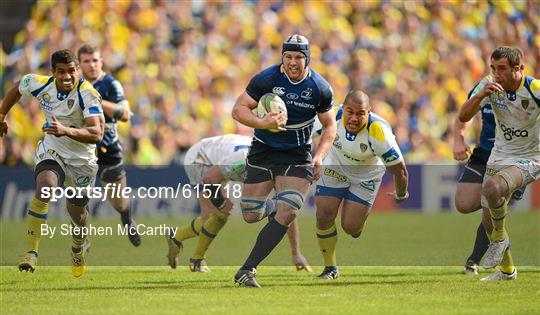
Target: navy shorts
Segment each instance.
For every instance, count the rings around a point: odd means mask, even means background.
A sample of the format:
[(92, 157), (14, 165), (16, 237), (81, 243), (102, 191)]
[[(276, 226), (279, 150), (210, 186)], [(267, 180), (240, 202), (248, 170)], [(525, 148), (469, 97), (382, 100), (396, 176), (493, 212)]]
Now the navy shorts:
[(311, 164), (312, 160), (311, 153), (311, 145), (309, 144), (290, 149), (285, 149), (273, 148), (254, 139), (247, 157), (246, 172), (244, 183), (251, 184), (259, 183), (271, 180), (275, 180), (275, 176), (282, 176), (297, 177), (306, 179), (312, 183), (313, 171)]

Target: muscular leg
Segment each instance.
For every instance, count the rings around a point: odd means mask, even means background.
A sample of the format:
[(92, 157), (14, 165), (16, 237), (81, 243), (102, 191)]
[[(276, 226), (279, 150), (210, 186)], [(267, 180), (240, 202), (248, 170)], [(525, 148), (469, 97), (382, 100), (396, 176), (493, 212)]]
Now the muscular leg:
[(269, 194), (273, 188), (273, 181), (266, 181), (265, 182), (250, 184), (244, 184), (243, 188), (241, 206), (242, 213), (243, 217), (246, 222), (251, 223), (257, 222), (261, 220), (265, 217), (265, 203), (267, 198)]
[[(131, 216), (130, 202), (129, 199), (118, 195), (117, 193), (113, 194), (113, 188), (107, 190), (107, 199), (111, 204), (116, 211), (121, 215), (121, 219), (123, 226), (130, 226), (133, 222)], [(101, 182), (102, 187), (107, 187), (108, 184), (111, 187), (116, 187), (114, 190), (115, 192), (122, 191), (127, 185), (127, 181), (126, 176), (122, 176), (121, 178), (116, 181), (112, 182), (108, 182), (102, 179)], [(139, 246), (141, 242), (140, 237), (137, 233), (135, 229), (129, 229), (129, 238), (131, 242), (134, 246)]]
[[(279, 243), (286, 233), (289, 225), (296, 217), (298, 210), (303, 206), (303, 199), (310, 185), (309, 181), (305, 179), (297, 177), (293, 177), (277, 176), (275, 180), (275, 186), (278, 197), (278, 209), (274, 219), (269, 221), (263, 228), (259, 234), (251, 253), (245, 262), (241, 269), (244, 270), (251, 270), (257, 267)], [(269, 194), (270, 186), (263, 183), (263, 187), (259, 188), (260, 197), (265, 188)], [(246, 195), (245, 198), (249, 198), (250, 195)], [(250, 192), (256, 191), (252, 189)]]
[(361, 204), (351, 200), (344, 200), (341, 216), (342, 216), (341, 224), (345, 232), (350, 235), (354, 238), (358, 238), (361, 234), (368, 216), (371, 208), (363, 204)]
[(337, 262), (335, 252), (335, 248), (338, 238), (335, 224), (335, 220), (342, 200), (336, 197), (322, 196), (317, 196), (315, 200), (316, 204), (316, 215), (317, 237), (320, 249), (323, 256), (324, 263), (326, 267), (336, 266)]

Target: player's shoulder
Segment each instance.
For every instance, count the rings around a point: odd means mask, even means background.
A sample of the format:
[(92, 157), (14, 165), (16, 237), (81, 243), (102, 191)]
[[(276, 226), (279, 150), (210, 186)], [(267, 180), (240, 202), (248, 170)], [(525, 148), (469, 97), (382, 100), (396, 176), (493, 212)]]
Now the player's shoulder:
[(280, 64), (276, 64), (264, 69), (257, 74), (257, 77), (262, 78), (272, 78), (279, 74), (283, 73), (283, 71)]
[(535, 93), (539, 93), (540, 91), (540, 80), (528, 75), (524, 77), (524, 86), (531, 92)]
[(20, 85), (24, 88), (28, 88), (31, 90), (42, 87), (49, 84), (53, 81), (54, 81), (54, 77), (52, 76), (48, 76), (30, 73), (25, 75), (21, 78), (21, 81)]
[(332, 93), (332, 90), (330, 85), (328, 81), (321, 75), (312, 68), (309, 68), (309, 76), (321, 91), (322, 92)]
[(369, 113), (368, 126), (369, 137), (370, 137), (380, 142), (385, 142), (389, 137), (392, 133), (391, 126), (386, 120), (379, 116), (373, 113)]
[(101, 100), (101, 97), (99, 93), (90, 82), (82, 78), (80, 78), (79, 83), (77, 87), (77, 90), (80, 96), (84, 99), (96, 99), (96, 98)]

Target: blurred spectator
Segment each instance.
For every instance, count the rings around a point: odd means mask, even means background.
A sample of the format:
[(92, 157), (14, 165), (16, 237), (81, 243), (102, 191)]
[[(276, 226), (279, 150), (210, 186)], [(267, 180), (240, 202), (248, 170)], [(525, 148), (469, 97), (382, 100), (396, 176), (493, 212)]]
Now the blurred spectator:
[[(106, 69), (122, 82), (133, 112), (132, 128), (119, 124), (127, 163), (142, 165), (162, 165), (181, 161), (183, 152), (201, 138), (236, 131), (237, 127), (229, 115), (234, 101), (253, 74), (265, 67), (280, 62), (279, 47), (284, 38), (291, 33), (301, 33), (312, 43), (312, 66), (331, 82), (337, 102), (341, 102), (349, 89), (360, 88), (370, 95), (376, 112), (390, 121), (409, 163), (434, 163), (452, 159), (447, 138), (457, 107), (463, 102), (474, 83), (489, 71), (489, 54), (498, 45), (512, 45), (525, 51), (526, 74), (540, 73), (539, 3), (533, 0), (480, 2), (386, 1), (314, 1), (292, 2), (268, 1), (229, 2), (177, 1), (37, 1), (30, 20), (16, 36), (14, 51), (0, 53), (6, 56), (1, 81), (4, 92), (23, 74), (30, 72), (49, 74), (49, 55), (59, 48), (69, 48), (75, 51), (84, 43), (101, 46)], [(9, 115), (10, 134), (0, 146), (0, 163), (10, 165), (31, 164), (34, 147), (41, 135), (42, 116), (36, 103), (28, 102), (22, 107), (17, 106)]]

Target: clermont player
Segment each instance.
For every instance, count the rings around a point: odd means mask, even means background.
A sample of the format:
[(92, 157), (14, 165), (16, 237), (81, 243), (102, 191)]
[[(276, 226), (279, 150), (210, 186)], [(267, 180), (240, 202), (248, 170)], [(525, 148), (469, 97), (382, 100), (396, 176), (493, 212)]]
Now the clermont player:
[[(60, 186), (85, 188), (94, 185), (97, 169), (95, 152), (96, 146), (103, 138), (104, 124), (100, 95), (90, 83), (79, 77), (79, 66), (75, 56), (70, 50), (59, 50), (51, 55), (52, 73), (51, 77), (32, 74), (25, 75), (18, 85), (9, 90), (0, 107), (0, 137), (7, 133), (7, 125), (4, 121), (5, 116), (22, 95), (36, 97), (47, 122), (43, 125), (44, 139), (40, 141), (34, 158), (35, 168), (36, 193), (29, 206), (27, 222), (27, 251), (19, 265), (19, 270), (34, 271), (36, 267), (41, 236), (41, 225), (46, 223), (49, 199), (42, 192), (43, 188), (51, 188)], [(73, 276), (80, 277), (85, 271), (86, 257), (90, 244), (85, 233), (73, 233), (71, 249), (72, 259), (71, 263)], [(67, 199), (66, 205), (76, 231), (82, 231), (88, 221), (88, 196), (83, 195)]]
[(335, 224), (335, 219), (341, 206), (341, 226), (345, 232), (355, 238), (360, 237), (371, 208), (375, 200), (386, 168), (393, 174), (396, 188), (394, 192), (390, 194), (397, 203), (402, 202), (409, 197), (407, 189), (408, 183), (408, 175), (405, 163), (390, 126), (387, 122), (372, 112), (368, 96), (361, 91), (352, 91), (346, 97), (342, 108), (340, 108), (336, 117), (338, 128), (332, 148), (324, 161), (324, 168), (321, 178), (317, 181), (316, 194), (317, 237), (325, 265), (324, 269), (318, 277), (322, 279), (336, 279), (339, 275), (336, 257), (337, 230)]
[(509, 251), (510, 243), (505, 227), (505, 221), (510, 195), (517, 189), (532, 182), (540, 177), (540, 80), (523, 75), (522, 55), (519, 50), (511, 47), (499, 47), (491, 54), (491, 66), (492, 74), (482, 79), (473, 92), (472, 97), (468, 99), (460, 109), (459, 118), (461, 122), (467, 122), (482, 108), (491, 103), (497, 127), (495, 134), (495, 142), (492, 152), (488, 161), (482, 189), (482, 205), (488, 207), (493, 225), (493, 230), (490, 236), (491, 241), (487, 251), (484, 263), (484, 268), (493, 268), (500, 265), (500, 270), (481, 280), (512, 280), (516, 278), (517, 270), (514, 265), (512, 256)]

